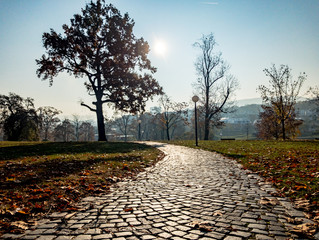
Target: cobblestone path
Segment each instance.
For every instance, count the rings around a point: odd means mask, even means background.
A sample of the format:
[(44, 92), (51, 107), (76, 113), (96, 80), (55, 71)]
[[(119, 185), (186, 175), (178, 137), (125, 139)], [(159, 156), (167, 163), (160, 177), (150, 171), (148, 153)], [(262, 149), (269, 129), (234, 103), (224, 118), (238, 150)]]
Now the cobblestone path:
[(5, 234), (3, 238), (50, 240), (77, 239), (75, 240), (98, 239), (130, 240), (137, 239), (260, 239), (287, 239), (297, 237), (290, 234), (287, 227), (286, 217), (303, 217), (302, 213), (294, 210), (288, 200), (276, 198), (270, 194), (276, 191), (256, 175), (242, 169), (240, 165), (233, 161), (214, 153), (172, 145), (158, 144), (158, 148), (166, 153), (167, 157), (155, 166), (138, 175), (136, 179), (118, 183), (109, 194), (98, 197), (86, 197), (81, 204), (85, 210), (71, 214), (63, 213), (52, 214), (49, 219), (42, 220), (35, 228), (22, 235), (15, 235)]

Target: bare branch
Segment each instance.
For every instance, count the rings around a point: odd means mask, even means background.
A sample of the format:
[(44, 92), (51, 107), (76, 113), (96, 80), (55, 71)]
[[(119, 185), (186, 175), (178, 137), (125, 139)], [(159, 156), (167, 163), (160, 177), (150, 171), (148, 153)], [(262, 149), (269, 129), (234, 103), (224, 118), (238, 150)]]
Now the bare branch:
[(90, 111), (96, 112), (96, 109), (94, 109), (87, 105), (83, 103), (81, 103), (81, 106), (87, 107)]

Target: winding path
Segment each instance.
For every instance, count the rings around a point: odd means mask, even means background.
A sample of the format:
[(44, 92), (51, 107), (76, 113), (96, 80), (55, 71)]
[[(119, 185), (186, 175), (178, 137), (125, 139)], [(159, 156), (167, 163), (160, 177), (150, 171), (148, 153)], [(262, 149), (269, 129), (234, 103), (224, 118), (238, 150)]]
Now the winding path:
[(119, 183), (114, 186), (109, 194), (98, 197), (86, 197), (81, 204), (85, 210), (71, 214), (63, 213), (56, 213), (51, 215), (50, 219), (43, 220), (35, 229), (29, 230), (24, 235), (15, 235), (5, 234), (3, 238), (49, 240), (78, 239), (83, 240), (90, 239), (111, 239), (122, 240), (129, 239), (230, 239), (285, 239), (297, 237), (290, 233), (286, 217), (303, 217), (303, 213), (296, 211), (286, 199), (277, 198), (273, 196), (276, 191), (261, 178), (241, 168), (239, 164), (218, 154), (205, 151), (172, 145), (150, 142), (146, 143), (157, 147), (168, 155), (154, 166), (141, 173), (134, 179)]

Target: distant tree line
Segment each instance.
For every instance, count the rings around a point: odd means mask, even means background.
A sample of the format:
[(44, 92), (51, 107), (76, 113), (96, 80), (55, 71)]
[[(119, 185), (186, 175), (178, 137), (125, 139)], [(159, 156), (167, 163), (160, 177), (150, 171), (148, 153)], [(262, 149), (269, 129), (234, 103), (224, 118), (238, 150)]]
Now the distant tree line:
[(62, 112), (53, 107), (49, 106), (41, 107), (36, 109), (34, 105), (34, 99), (30, 98), (24, 98), (14, 93), (10, 93), (7, 95), (0, 95), (0, 127), (4, 140), (13, 141), (87, 141), (91, 141), (95, 140), (95, 129), (91, 122), (87, 121), (80, 121), (75, 115), (73, 121), (68, 119), (61, 120), (58, 117)]
[[(59, 118), (61, 112), (53, 107), (42, 107), (35, 109), (32, 98), (24, 98), (12, 92), (7, 95), (0, 95), (0, 138), (2, 135), (4, 140), (21, 141), (92, 141), (97, 140), (97, 134), (96, 127), (92, 122), (87, 120), (81, 120), (79, 116), (74, 115), (70, 118)], [(150, 112), (145, 112), (142, 114), (129, 114), (118, 111), (110, 118), (105, 118), (105, 123), (106, 135), (110, 141), (155, 140), (194, 139), (194, 111), (185, 103), (179, 103), (175, 102), (169, 97), (165, 95), (158, 100), (158, 107), (153, 107)], [(218, 140), (224, 137), (235, 137), (241, 139), (282, 139), (282, 126), (274, 111), (270, 105), (263, 104), (261, 105), (252, 105), (240, 108), (230, 113), (220, 115), (218, 127), (215, 122), (211, 129), (212, 133), (210, 139)], [(318, 96), (312, 92), (311, 98), (307, 101), (297, 103), (294, 107), (294, 111), (285, 122), (286, 139), (290, 139), (295, 138), (303, 134), (303, 137), (319, 137), (319, 126), (318, 121), (319, 113), (318, 108), (319, 104), (318, 100)], [(199, 139), (204, 140), (204, 115), (200, 114), (198, 120)]]
[[(14, 93), (10, 93), (7, 95), (0, 95), (0, 129), (3, 136), (3, 140), (14, 141), (92, 141), (97, 140), (96, 133), (96, 128), (91, 121), (81, 121), (79, 116), (73, 115), (72, 119), (65, 118), (61, 119), (58, 117), (62, 112), (53, 107), (40, 107), (36, 109), (32, 98), (24, 98)], [(171, 100), (168, 96), (164, 95), (159, 101), (160, 106), (153, 108), (153, 112), (147, 112), (137, 115), (128, 114), (122, 111), (117, 111), (111, 119), (105, 117), (105, 123), (106, 134), (110, 140), (115, 141), (142, 140), (159, 140), (184, 139), (188, 122), (188, 111), (186, 103), (177, 103)]]

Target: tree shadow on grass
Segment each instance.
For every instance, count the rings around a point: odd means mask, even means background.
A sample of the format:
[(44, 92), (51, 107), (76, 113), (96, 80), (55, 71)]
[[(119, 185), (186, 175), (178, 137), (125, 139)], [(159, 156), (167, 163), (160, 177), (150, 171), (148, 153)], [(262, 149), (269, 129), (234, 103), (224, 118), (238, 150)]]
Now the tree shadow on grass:
[(44, 142), (42, 143), (27, 145), (10, 146), (6, 147), (0, 147), (0, 160), (12, 160), (25, 157), (34, 157), (46, 155), (63, 154), (68, 154), (91, 153), (98, 153), (102, 154), (109, 153), (127, 153), (131, 152), (135, 150), (140, 150), (152, 148), (153, 147), (145, 145), (134, 143), (112, 142)]
[(236, 154), (224, 154), (225, 156), (236, 159), (244, 158), (245, 156), (246, 155)]
[[(22, 187), (33, 184), (37, 184), (44, 181), (56, 178), (63, 177), (74, 174), (78, 174), (87, 169), (102, 162), (107, 162), (114, 161), (118, 162), (129, 161), (133, 161), (132, 157), (125, 155), (127, 156), (120, 156), (104, 159), (106, 158), (100, 158), (84, 160), (69, 160), (53, 159), (48, 161), (40, 162), (29, 164), (10, 164), (10, 165), (0, 169), (0, 185), (2, 189), (12, 189), (18, 186)], [(19, 174), (19, 181), (4, 181), (3, 177), (7, 176), (9, 175), (14, 176)], [(134, 156), (134, 161), (140, 161), (143, 159), (139, 156)]]

